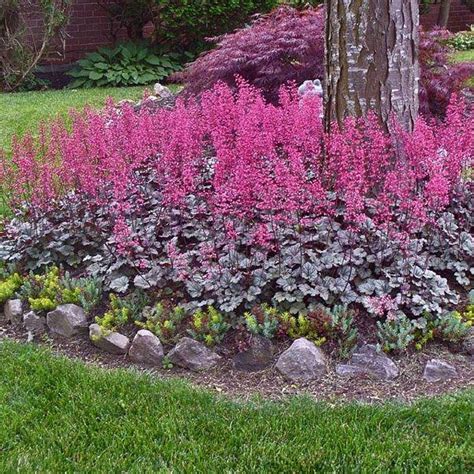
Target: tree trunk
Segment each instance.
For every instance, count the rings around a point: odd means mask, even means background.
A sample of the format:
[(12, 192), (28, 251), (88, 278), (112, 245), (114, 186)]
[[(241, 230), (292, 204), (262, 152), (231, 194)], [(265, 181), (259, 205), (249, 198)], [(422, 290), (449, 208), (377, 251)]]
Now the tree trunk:
[(418, 87), (419, 77), (418, 54), (418, 35), (419, 19), (418, 0), (326, 0), (326, 7), (325, 110), (326, 127), (329, 131), (332, 122), (336, 121), (341, 125), (347, 116), (363, 116), (370, 110), (374, 110), (383, 125), (388, 129), (388, 121), (393, 114), (397, 117), (405, 129), (412, 130), (418, 111)]
[(447, 28), (449, 17), (451, 4), (451, 0), (442, 0), (441, 3), (440, 7), (437, 21), (437, 25), (443, 28)]

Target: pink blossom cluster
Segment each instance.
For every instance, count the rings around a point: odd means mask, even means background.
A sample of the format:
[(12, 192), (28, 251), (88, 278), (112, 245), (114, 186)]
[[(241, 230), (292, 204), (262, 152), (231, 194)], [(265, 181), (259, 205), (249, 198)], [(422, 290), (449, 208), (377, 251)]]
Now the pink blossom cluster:
[[(173, 110), (162, 109), (152, 114), (146, 107), (136, 112), (128, 104), (117, 110), (111, 103), (104, 111), (87, 110), (82, 114), (74, 114), (71, 130), (58, 121), (41, 130), (37, 140), (29, 136), (15, 142), (11, 167), (4, 166), (1, 172), (2, 182), (8, 188), (13, 206), (28, 205), (30, 214), (34, 216), (54, 206), (58, 199), (71, 192), (82, 193), (92, 202), (106, 204), (115, 223), (118, 249), (124, 252), (140, 243), (132, 241), (127, 230), (127, 216), (141, 203), (136, 191), (136, 173), (153, 172), (165, 205), (170, 207), (187, 206), (189, 197), (196, 197), (216, 219), (223, 219), (230, 238), (239, 239), (236, 222), (255, 222), (255, 241), (270, 247), (274, 239), (273, 224), (281, 222), (297, 226), (307, 226), (343, 207), (346, 223), (356, 229), (369, 219), (377, 225), (393, 228), (401, 234), (416, 231), (427, 223), (435, 221), (437, 213), (449, 204), (459, 186), (466, 186), (465, 170), (472, 166), (473, 118), (465, 115), (463, 104), (457, 99), (452, 100), (444, 123), (427, 122), (420, 117), (412, 134), (400, 131), (395, 123), (389, 136), (382, 130), (374, 115), (360, 120), (348, 119), (342, 129), (325, 134), (321, 121), (321, 101), (317, 96), (300, 101), (294, 87), (281, 88), (279, 105), (267, 103), (258, 90), (240, 80), (237, 92), (220, 83), (198, 100), (179, 101)], [(170, 249), (170, 259), (179, 265), (180, 258)]]

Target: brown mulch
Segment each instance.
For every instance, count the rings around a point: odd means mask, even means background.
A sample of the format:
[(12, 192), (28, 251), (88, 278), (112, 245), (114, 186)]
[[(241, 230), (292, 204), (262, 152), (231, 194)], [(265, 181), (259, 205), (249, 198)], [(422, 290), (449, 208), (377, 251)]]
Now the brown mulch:
[[(388, 400), (404, 402), (411, 402), (418, 398), (451, 393), (461, 389), (474, 386), (474, 361), (472, 357), (461, 353), (452, 352), (445, 346), (434, 343), (430, 344), (421, 352), (415, 352), (408, 355), (391, 357), (400, 369), (400, 375), (395, 381), (385, 382), (365, 377), (346, 378), (338, 376), (335, 372), (336, 361), (331, 357), (328, 373), (323, 379), (304, 384), (289, 383), (272, 367), (264, 371), (251, 374), (235, 370), (232, 364), (232, 355), (236, 348), (225, 345), (216, 350), (224, 356), (223, 361), (215, 368), (205, 372), (197, 373), (178, 368), (167, 370), (160, 368), (151, 369), (134, 364), (125, 356), (115, 356), (102, 351), (91, 344), (87, 335), (79, 335), (68, 340), (60, 337), (44, 336), (37, 341), (40, 344), (50, 347), (54, 353), (81, 360), (87, 363), (106, 368), (134, 368), (145, 371), (163, 379), (177, 378), (186, 380), (195, 386), (208, 389), (244, 400), (257, 396), (275, 400), (291, 395), (304, 394), (311, 396), (318, 400), (333, 401), (357, 401), (376, 403)], [(442, 383), (429, 383), (423, 380), (422, 375), (425, 363), (432, 358), (440, 358), (455, 366), (458, 372), (458, 378)], [(0, 338), (6, 338), (25, 342), (28, 337), (24, 329), (16, 328), (0, 320)], [(289, 346), (289, 342), (276, 345), (275, 363), (279, 354)]]

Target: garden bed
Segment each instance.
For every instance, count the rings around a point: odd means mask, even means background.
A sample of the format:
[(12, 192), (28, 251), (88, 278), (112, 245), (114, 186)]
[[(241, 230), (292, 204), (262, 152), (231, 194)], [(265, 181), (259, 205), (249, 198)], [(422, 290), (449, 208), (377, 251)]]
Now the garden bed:
[[(237, 398), (250, 399), (258, 395), (268, 399), (279, 399), (290, 395), (307, 394), (318, 400), (337, 401), (350, 401), (354, 400), (372, 403), (377, 403), (389, 400), (410, 402), (422, 397), (452, 393), (474, 385), (473, 357), (461, 352), (452, 352), (445, 345), (433, 343), (420, 352), (414, 352), (392, 357), (401, 374), (394, 380), (390, 381), (375, 380), (369, 376), (341, 377), (334, 372), (338, 362), (334, 358), (329, 359), (327, 374), (319, 380), (297, 383), (287, 381), (275, 368), (273, 363), (269, 368), (259, 372), (251, 373), (236, 370), (231, 359), (237, 350), (230, 338), (215, 350), (224, 357), (214, 368), (201, 372), (194, 372), (177, 367), (170, 369), (142, 365), (131, 362), (127, 356), (119, 356), (107, 353), (92, 345), (87, 335), (78, 335), (69, 339), (46, 335), (38, 340), (39, 344), (50, 347), (55, 353), (108, 369), (121, 368), (134, 368), (161, 378), (184, 379), (190, 381), (194, 386), (202, 387)], [(452, 379), (434, 383), (423, 380), (423, 370), (427, 362), (432, 359), (443, 359), (457, 369), (458, 376)], [(0, 338), (7, 338), (19, 341), (27, 341), (27, 331), (0, 321)], [(274, 358), (275, 363), (280, 354), (289, 347), (290, 341), (276, 344)], [(124, 333), (132, 337), (135, 331), (131, 327)]]

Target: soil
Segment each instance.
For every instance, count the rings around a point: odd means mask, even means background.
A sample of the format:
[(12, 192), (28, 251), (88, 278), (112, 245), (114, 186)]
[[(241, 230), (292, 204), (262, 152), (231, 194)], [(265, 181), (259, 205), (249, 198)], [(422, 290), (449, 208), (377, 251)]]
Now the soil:
[[(105, 368), (136, 368), (162, 379), (178, 378), (187, 380), (194, 386), (209, 389), (236, 398), (245, 400), (258, 396), (274, 400), (284, 398), (290, 395), (303, 394), (311, 396), (316, 399), (334, 402), (341, 401), (359, 401), (369, 403), (378, 403), (389, 400), (404, 402), (411, 402), (421, 397), (428, 397), (455, 392), (463, 388), (474, 387), (474, 360), (472, 356), (450, 351), (445, 345), (430, 343), (423, 351), (391, 357), (400, 369), (400, 375), (395, 381), (385, 382), (363, 377), (344, 378), (335, 374), (336, 358), (330, 357), (328, 374), (320, 380), (302, 384), (289, 383), (272, 367), (261, 372), (251, 374), (234, 370), (231, 357), (236, 351), (236, 345), (228, 341), (215, 350), (223, 356), (221, 364), (208, 371), (197, 373), (175, 367), (171, 369), (151, 368), (134, 364), (125, 356), (118, 356), (105, 353), (91, 344), (87, 334), (67, 339), (49, 335), (45, 335), (37, 339), (38, 344), (50, 347), (54, 353), (83, 361), (87, 363)], [(433, 358), (442, 359), (455, 366), (458, 372), (458, 377), (447, 382), (437, 383), (429, 383), (423, 380), (422, 375), (426, 362)], [(26, 342), (27, 334), (23, 328), (13, 327), (4, 321), (0, 321), (0, 339), (6, 338)], [(275, 363), (279, 354), (290, 345), (290, 341), (275, 344)], [(123, 332), (132, 337), (136, 329), (129, 327)]]

